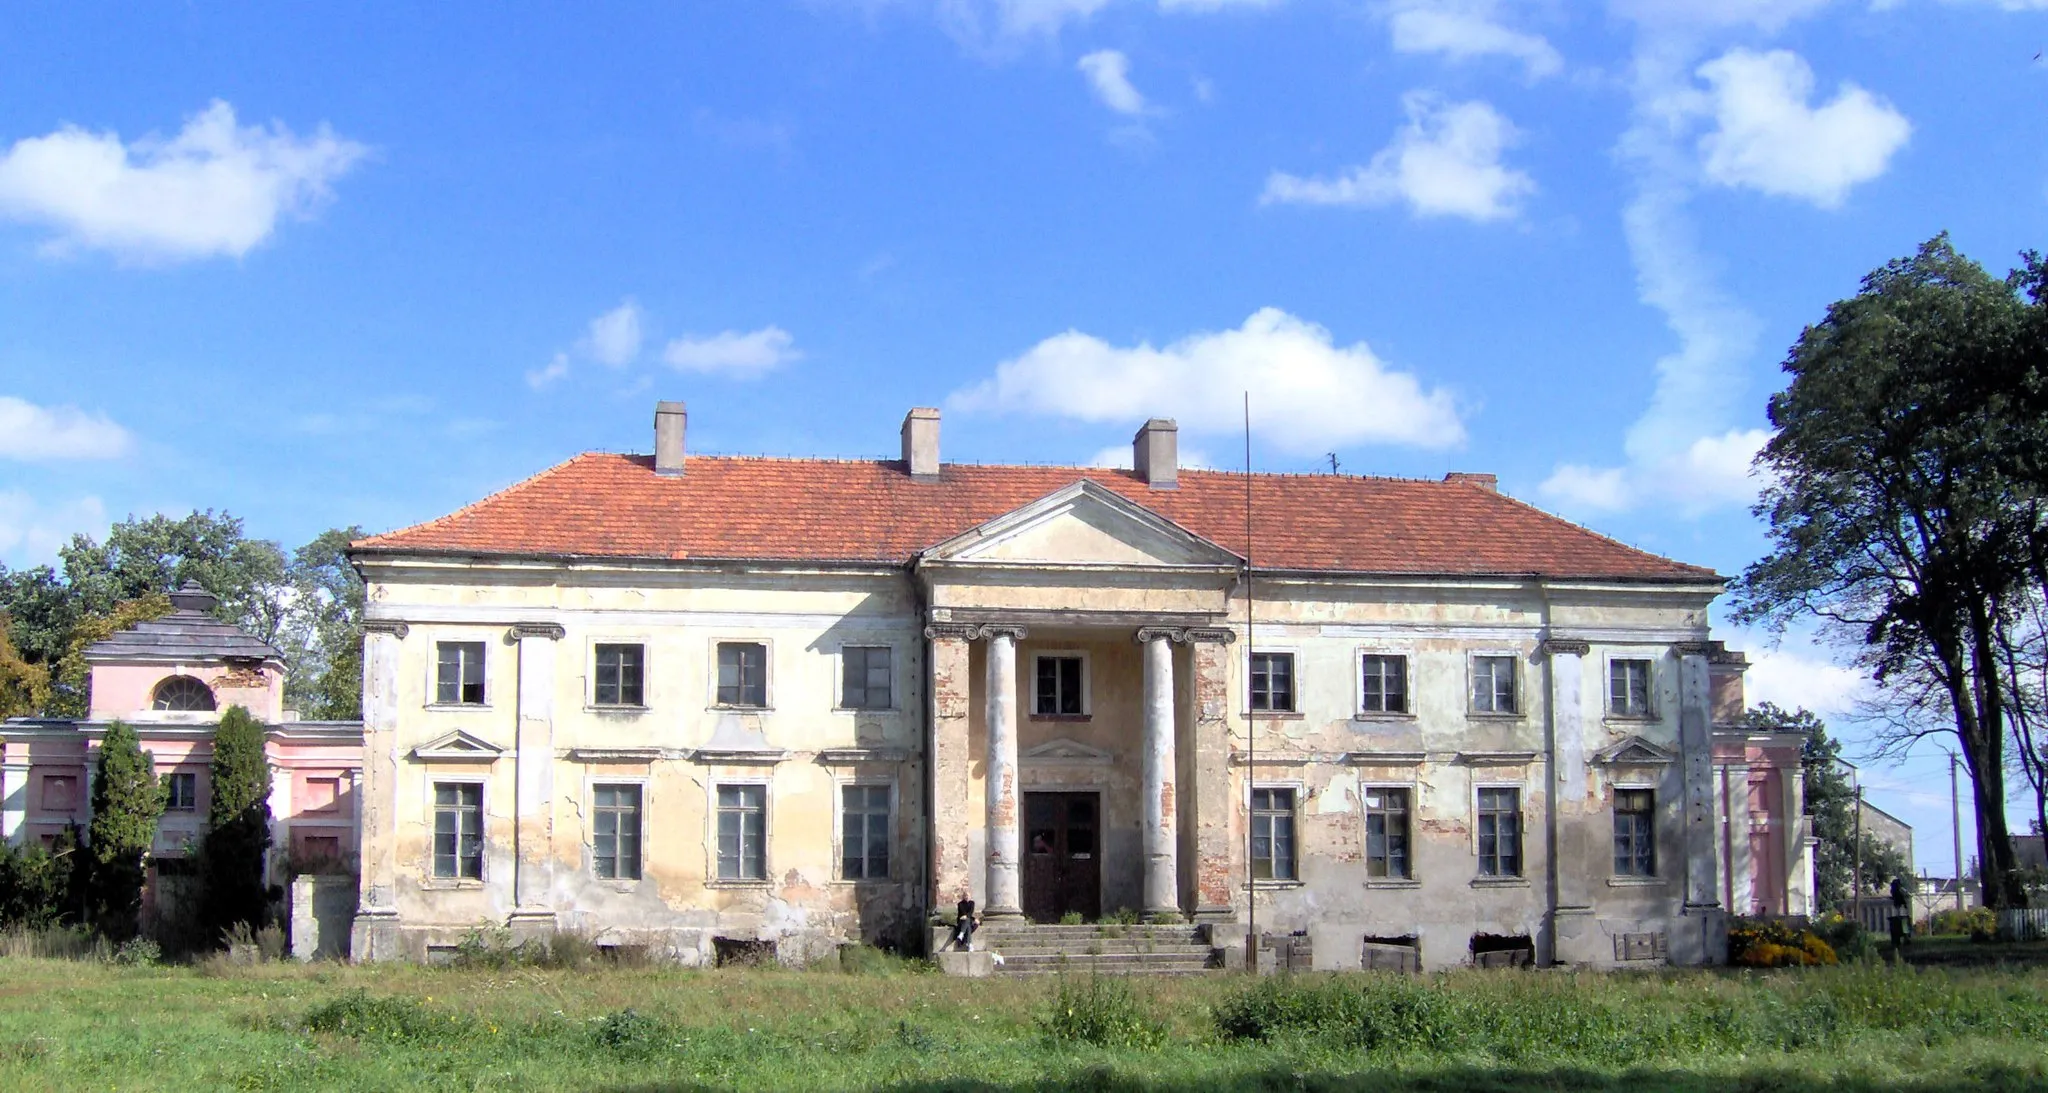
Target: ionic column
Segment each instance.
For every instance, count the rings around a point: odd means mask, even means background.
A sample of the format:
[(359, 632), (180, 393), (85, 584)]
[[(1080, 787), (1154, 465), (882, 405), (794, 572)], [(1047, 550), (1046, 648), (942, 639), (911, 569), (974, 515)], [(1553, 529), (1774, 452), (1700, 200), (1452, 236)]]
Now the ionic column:
[(1179, 918), (1177, 857), (1175, 720), (1172, 640), (1178, 635), (1171, 629), (1146, 628), (1138, 630), (1135, 638), (1143, 648), (1142, 692), (1143, 696), (1143, 887), (1144, 915), (1150, 920)]
[(987, 739), (986, 784), (987, 813), (986, 818), (987, 866), (985, 889), (987, 904), (983, 914), (992, 917), (1021, 917), (1020, 840), (1020, 813), (1016, 642), (1024, 636), (1024, 628), (1011, 626), (984, 626), (981, 631), (987, 639), (986, 725)]

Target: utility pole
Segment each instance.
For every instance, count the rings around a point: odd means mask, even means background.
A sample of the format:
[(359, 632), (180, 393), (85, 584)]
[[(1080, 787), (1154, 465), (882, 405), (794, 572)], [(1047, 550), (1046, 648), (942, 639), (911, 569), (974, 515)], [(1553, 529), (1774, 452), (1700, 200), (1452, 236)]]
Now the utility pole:
[(1863, 800), (1859, 777), (1855, 782), (1854, 791), (1855, 810), (1854, 817), (1854, 832), (1852, 842), (1852, 859), (1854, 863), (1852, 897), (1855, 919), (1860, 926), (1862, 922), (1862, 898), (1863, 894), (1861, 849)]
[(1954, 751), (1948, 751), (1951, 781), (1952, 817), (1952, 831), (1954, 842), (1954, 883), (1957, 912), (1963, 911), (1963, 864), (1961, 852), (1960, 815), (1959, 797), (1957, 777), (1958, 757)]

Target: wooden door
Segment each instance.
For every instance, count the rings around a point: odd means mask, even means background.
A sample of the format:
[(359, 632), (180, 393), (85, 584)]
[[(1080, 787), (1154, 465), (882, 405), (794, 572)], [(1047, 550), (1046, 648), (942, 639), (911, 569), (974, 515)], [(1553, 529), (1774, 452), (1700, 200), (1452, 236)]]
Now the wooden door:
[(1023, 909), (1028, 918), (1040, 923), (1053, 923), (1073, 911), (1092, 921), (1100, 916), (1099, 794), (1092, 792), (1026, 792), (1024, 798), (1026, 824), (1024, 832)]

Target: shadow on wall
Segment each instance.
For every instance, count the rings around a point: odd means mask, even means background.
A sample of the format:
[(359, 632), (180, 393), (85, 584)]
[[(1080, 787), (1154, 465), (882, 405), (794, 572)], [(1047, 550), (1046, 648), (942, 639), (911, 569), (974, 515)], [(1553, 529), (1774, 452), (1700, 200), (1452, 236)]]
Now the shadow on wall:
[[(880, 1093), (1159, 1093), (1188, 1090), (1239, 1093), (1290, 1091), (1369, 1091), (1373, 1093), (1526, 1093), (1533, 1089), (1579, 1093), (1635, 1093), (1651, 1089), (1671, 1093), (1753, 1093), (1763, 1089), (1781, 1093), (2000, 1093), (2042, 1089), (2048, 1074), (2002, 1066), (1973, 1068), (1927, 1080), (1855, 1078), (1829, 1079), (1764, 1065), (1737, 1075), (1700, 1075), (1675, 1071), (1636, 1069), (1613, 1075), (1574, 1069), (1526, 1069), (1450, 1067), (1419, 1073), (1374, 1072), (1336, 1073), (1281, 1067), (1224, 1075), (1192, 1083), (1182, 1078), (1155, 1081), (1117, 1073), (1112, 1067), (1077, 1067), (1069, 1072), (1015, 1085), (969, 1079), (920, 1081), (872, 1087)], [(605, 1093), (695, 1093), (725, 1087), (682, 1083), (603, 1087)]]

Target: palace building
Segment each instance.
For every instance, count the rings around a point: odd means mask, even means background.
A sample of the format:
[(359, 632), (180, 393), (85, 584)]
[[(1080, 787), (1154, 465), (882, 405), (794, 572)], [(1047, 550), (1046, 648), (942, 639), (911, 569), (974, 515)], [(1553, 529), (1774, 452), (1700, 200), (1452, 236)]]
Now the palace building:
[(688, 454), (683, 404), (657, 405), (653, 456), (585, 453), (438, 520), (357, 541), (350, 554), (368, 584), (356, 959), (427, 958), (484, 922), (527, 936), (568, 929), (694, 964), (765, 949), (799, 963), (854, 940), (921, 949), (934, 915), (971, 897), (991, 926), (1129, 915), (1186, 924), (1219, 953), (1243, 949), (1248, 920), (1329, 968), (1358, 967), (1391, 945), (1430, 968), (1510, 949), (1537, 963), (1612, 966), (1721, 960), (1728, 912), (1805, 913), (1811, 852), (1797, 794), (1797, 744), (1740, 731), (1742, 657), (1710, 639), (1707, 608), (1724, 587), (1716, 573), (1627, 547), (1501, 494), (1487, 474), (1428, 480), (1219, 472), (1178, 466), (1174, 423), (1153, 419), (1136, 432), (1131, 470), (942, 463), (937, 410), (910, 411), (897, 460), (766, 459)]

